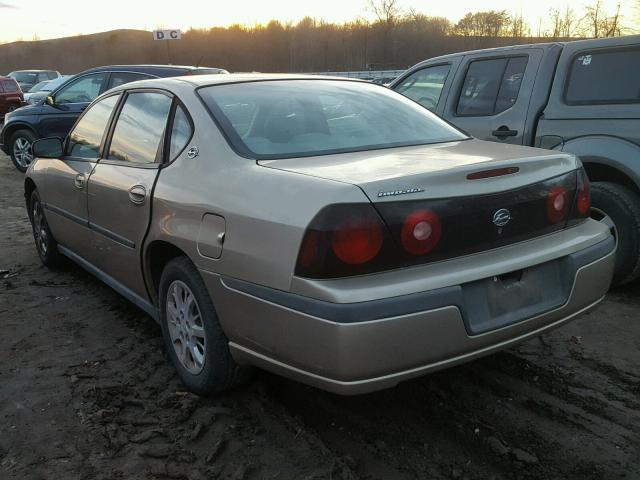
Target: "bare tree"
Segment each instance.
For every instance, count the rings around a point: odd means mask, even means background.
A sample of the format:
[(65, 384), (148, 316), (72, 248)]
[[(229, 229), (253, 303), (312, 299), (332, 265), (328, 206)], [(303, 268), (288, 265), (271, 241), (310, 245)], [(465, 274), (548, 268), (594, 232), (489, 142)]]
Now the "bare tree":
[(622, 16), (620, 14), (621, 5), (619, 2), (613, 15), (608, 15), (603, 6), (602, 0), (598, 0), (592, 5), (586, 7), (586, 13), (584, 19), (586, 35), (595, 38), (619, 36), (622, 32), (621, 23)]
[(402, 14), (402, 10), (398, 5), (396, 0), (368, 0), (368, 7), (375, 15), (379, 23), (390, 25), (394, 24)]
[(509, 32), (509, 36), (515, 39), (521, 39), (530, 34), (530, 29), (524, 19), (522, 14), (517, 15), (513, 14), (509, 19), (509, 24), (508, 28)]

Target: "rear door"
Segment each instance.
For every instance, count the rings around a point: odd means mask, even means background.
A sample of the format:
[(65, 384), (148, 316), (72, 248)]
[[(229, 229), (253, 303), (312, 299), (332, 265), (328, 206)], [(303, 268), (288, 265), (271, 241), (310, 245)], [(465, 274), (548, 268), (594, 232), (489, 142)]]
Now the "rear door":
[(43, 137), (55, 136), (64, 138), (86, 107), (106, 89), (109, 73), (101, 72), (82, 76), (68, 83), (54, 93), (55, 103), (54, 107), (47, 104), (43, 106), (45, 110), (40, 120), (40, 132)]
[(173, 103), (173, 96), (161, 91), (144, 89), (128, 91), (122, 103), (105, 150), (105, 155), (96, 166), (89, 180), (88, 197), (89, 223), (94, 233), (93, 237), (90, 262), (140, 297), (147, 298), (141, 265), (141, 249), (150, 221), (152, 191), (165, 153), (166, 131)]
[(539, 65), (542, 58), (543, 49), (515, 48), (499, 54), (488, 52), (473, 54), (464, 57), (447, 102), (444, 112), (444, 118), (478, 139), (517, 144), (522, 144), (531, 95)]
[(3, 83), (4, 82), (0, 81), (0, 116), (4, 116), (8, 109), (8, 104), (6, 98), (6, 94), (4, 91), (3, 87)]
[(41, 160), (46, 163), (47, 173), (38, 186), (43, 204), (47, 213), (47, 218), (53, 234), (60, 244), (72, 250), (82, 257), (88, 256), (88, 250), (92, 236), (88, 228), (87, 193), (87, 181), (100, 156), (107, 126), (118, 102), (121, 94), (115, 94), (101, 100), (86, 111), (65, 142), (65, 155), (60, 159)]

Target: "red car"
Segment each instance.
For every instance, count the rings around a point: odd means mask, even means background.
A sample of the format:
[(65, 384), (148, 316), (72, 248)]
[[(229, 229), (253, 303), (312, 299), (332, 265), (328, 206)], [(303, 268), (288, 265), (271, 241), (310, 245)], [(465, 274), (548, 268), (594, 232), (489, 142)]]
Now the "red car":
[(0, 119), (4, 118), (5, 114), (23, 106), (24, 102), (23, 92), (21, 90), (17, 82), (9, 77), (4, 77), (0, 76)]

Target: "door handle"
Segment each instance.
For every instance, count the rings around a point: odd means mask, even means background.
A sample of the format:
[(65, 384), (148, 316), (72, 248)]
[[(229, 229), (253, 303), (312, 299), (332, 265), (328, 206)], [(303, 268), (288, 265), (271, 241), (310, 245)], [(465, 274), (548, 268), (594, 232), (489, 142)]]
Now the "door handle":
[(75, 176), (74, 180), (74, 184), (77, 189), (82, 190), (83, 190), (86, 182), (86, 179), (84, 174), (80, 173)]
[(146, 190), (145, 186), (141, 185), (135, 185), (129, 189), (129, 198), (132, 203), (140, 205), (144, 203), (146, 198)]
[(503, 138), (517, 136), (519, 131), (510, 129), (507, 125), (502, 125), (497, 129), (492, 132), (492, 135), (498, 138)]

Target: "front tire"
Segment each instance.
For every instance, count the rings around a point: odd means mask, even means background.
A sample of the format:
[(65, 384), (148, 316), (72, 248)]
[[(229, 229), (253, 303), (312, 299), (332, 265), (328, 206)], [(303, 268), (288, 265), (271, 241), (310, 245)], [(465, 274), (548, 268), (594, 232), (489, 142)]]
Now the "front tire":
[(592, 217), (598, 220), (604, 221), (613, 227), (617, 242), (616, 263), (612, 285), (619, 286), (626, 284), (636, 279), (640, 274), (640, 196), (629, 188), (615, 183), (607, 182), (593, 182), (591, 186)]
[(58, 244), (49, 228), (38, 192), (34, 190), (31, 195), (29, 206), (29, 216), (32, 226), (32, 231), (37, 251), (42, 263), (49, 268), (57, 268), (64, 262), (64, 258), (60, 253), (58, 249)]
[(21, 129), (12, 134), (9, 145), (11, 159), (17, 169), (22, 172), (25, 172), (34, 159), (32, 149), (33, 144), (37, 138), (32, 131), (25, 129)]
[(160, 319), (164, 341), (168, 354), (181, 380), (190, 391), (200, 395), (212, 395), (228, 390), (241, 383), (246, 375), (247, 369), (236, 364), (231, 355), (228, 345), (228, 340), (221, 327), (212, 301), (198, 271), (187, 257), (178, 257), (168, 263), (161, 276), (159, 293)]

